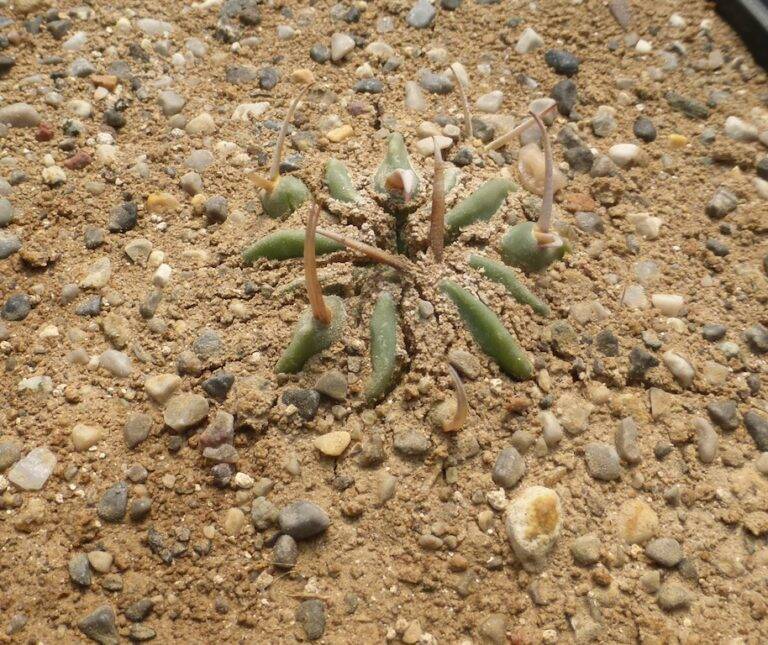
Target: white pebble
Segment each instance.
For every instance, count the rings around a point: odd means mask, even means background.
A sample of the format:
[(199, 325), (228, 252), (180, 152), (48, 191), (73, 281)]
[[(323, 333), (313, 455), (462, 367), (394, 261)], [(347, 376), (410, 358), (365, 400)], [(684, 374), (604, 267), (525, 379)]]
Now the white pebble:
[(515, 51), (519, 54), (526, 54), (541, 48), (544, 44), (542, 37), (530, 27), (527, 27), (521, 35), (515, 47)]
[(683, 296), (676, 294), (667, 294), (657, 293), (652, 295), (651, 300), (653, 306), (666, 316), (678, 316), (682, 312), (684, 305), (684, 300)]
[(349, 34), (336, 32), (331, 36), (331, 58), (333, 62), (338, 62), (344, 59), (355, 47), (355, 41)]
[(724, 130), (726, 135), (732, 139), (741, 142), (751, 142), (757, 140), (758, 136), (758, 131), (755, 126), (735, 116), (729, 116), (725, 122)]
[(502, 104), (504, 96), (502, 92), (498, 90), (493, 91), (479, 97), (476, 102), (476, 106), (479, 111), (487, 113), (494, 113), (498, 112)]
[(670, 350), (663, 354), (662, 359), (665, 365), (673, 375), (680, 385), (684, 387), (690, 387), (693, 381), (695, 375), (695, 371), (691, 364), (684, 358), (680, 355)]
[(641, 149), (637, 145), (629, 143), (623, 143), (621, 144), (617, 144), (611, 147), (608, 152), (609, 158), (618, 166), (622, 168), (629, 167), (635, 164), (641, 153)]
[(652, 45), (650, 42), (640, 38), (636, 44), (635, 48), (638, 53), (643, 54), (649, 54), (652, 50)]
[(648, 301), (646, 296), (644, 287), (640, 285), (629, 285), (626, 289), (622, 301), (623, 305), (627, 308), (633, 310), (648, 308)]
[(451, 146), (453, 142), (450, 138), (441, 135), (436, 137), (426, 137), (417, 141), (415, 146), (418, 153), (425, 157), (431, 156), (434, 152), (434, 144), (436, 138), (437, 144), (441, 150), (445, 149)]
[(166, 263), (162, 263), (156, 270), (153, 276), (153, 284), (157, 287), (161, 288), (167, 285), (170, 280), (172, 272), (172, 267)]
[(108, 349), (99, 356), (98, 362), (99, 366), (109, 372), (114, 376), (123, 378), (129, 376), (132, 371), (132, 363), (130, 358), (122, 352), (112, 349)]
[(405, 84), (405, 104), (407, 109), (417, 112), (421, 112), (425, 110), (427, 106), (425, 98), (420, 86), (414, 81), (407, 81)]

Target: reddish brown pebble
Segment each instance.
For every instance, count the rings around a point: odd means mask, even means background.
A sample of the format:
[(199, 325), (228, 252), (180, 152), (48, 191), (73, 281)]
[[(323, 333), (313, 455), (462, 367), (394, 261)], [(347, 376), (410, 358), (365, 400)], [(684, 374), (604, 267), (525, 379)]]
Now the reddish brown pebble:
[(92, 160), (89, 154), (81, 150), (71, 157), (64, 161), (62, 165), (67, 169), (76, 170), (84, 168), (90, 164)]
[(38, 127), (35, 135), (35, 139), (39, 142), (50, 141), (54, 136), (54, 132), (52, 128), (49, 124), (45, 123), (41, 123)]

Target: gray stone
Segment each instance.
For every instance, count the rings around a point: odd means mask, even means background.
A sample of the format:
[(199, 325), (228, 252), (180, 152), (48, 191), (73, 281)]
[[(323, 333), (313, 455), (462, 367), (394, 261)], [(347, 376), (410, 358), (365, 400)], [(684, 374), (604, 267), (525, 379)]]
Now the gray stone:
[(225, 444), (229, 444), (233, 443), (234, 437), (234, 416), (222, 410), (219, 410), (213, 420), (203, 432), (198, 435), (199, 445), (206, 447), (217, 447)]
[(276, 86), (279, 80), (279, 75), (277, 70), (272, 67), (267, 67), (259, 70), (258, 75), (259, 87), (264, 90), (271, 90)]
[(140, 522), (148, 516), (151, 510), (152, 501), (151, 498), (146, 497), (143, 497), (132, 500), (128, 512), (130, 520), (134, 522)]
[(580, 61), (578, 57), (564, 50), (557, 50), (551, 49), (546, 52), (544, 57), (546, 64), (558, 74), (564, 75), (570, 77), (577, 73), (579, 69)]
[(315, 599), (310, 599), (301, 602), (296, 611), (296, 620), (302, 627), (308, 640), (316, 640), (321, 638), (325, 631), (326, 622), (325, 613), (325, 605), (321, 600)]
[(423, 29), (429, 26), (434, 20), (436, 13), (435, 7), (427, 0), (420, 0), (411, 8), (406, 17), (406, 22), (412, 27), (419, 29)]
[(705, 247), (717, 257), (723, 257), (727, 256), (731, 252), (726, 242), (717, 238), (708, 238), (705, 243)]
[(128, 636), (131, 641), (137, 642), (141, 642), (153, 640), (157, 635), (155, 630), (148, 625), (140, 624), (133, 624), (130, 628)]
[(603, 355), (611, 357), (618, 356), (619, 352), (619, 341), (615, 334), (609, 329), (603, 329), (595, 337), (595, 346)]
[(672, 538), (657, 538), (650, 541), (645, 548), (645, 553), (650, 559), (656, 563), (669, 568), (675, 567), (683, 558), (683, 554), (682, 549), (678, 541)]
[(154, 607), (154, 603), (151, 598), (145, 597), (129, 605), (123, 612), (127, 619), (132, 622), (142, 622), (148, 617)]
[(327, 46), (318, 43), (313, 45), (310, 49), (310, 58), (315, 62), (319, 64), (323, 64), (329, 61), (331, 56), (331, 51)]
[(697, 431), (697, 454), (700, 461), (705, 464), (709, 464), (713, 462), (716, 456), (719, 442), (719, 437), (717, 433), (706, 419), (702, 418), (698, 418), (694, 420), (694, 425)]
[(640, 346), (636, 346), (630, 352), (630, 363), (627, 378), (629, 383), (640, 381), (644, 379), (647, 371), (659, 365), (659, 360), (652, 354)]
[(593, 534), (588, 534), (576, 538), (571, 544), (570, 548), (572, 556), (577, 563), (584, 566), (588, 566), (596, 563), (600, 560), (601, 542), (599, 537)]
[(237, 451), (233, 445), (229, 444), (223, 444), (216, 447), (206, 447), (203, 451), (203, 457), (208, 460), (220, 464), (234, 464), (240, 459)]
[(738, 205), (738, 198), (730, 191), (723, 187), (719, 187), (716, 191), (705, 209), (705, 213), (712, 219), (721, 219), (736, 209)]
[(425, 69), (421, 69), (418, 75), (418, 81), (422, 88), (428, 92), (441, 95), (450, 94), (453, 90), (453, 82), (446, 76), (437, 74)]
[(279, 513), (276, 507), (266, 497), (260, 496), (253, 500), (251, 511), (251, 520), (254, 527), (258, 530), (266, 530), (278, 520)]
[(193, 344), (192, 348), (196, 355), (202, 360), (207, 360), (219, 353), (222, 348), (222, 341), (218, 334), (213, 330), (206, 328), (200, 334)]
[(580, 211), (575, 213), (575, 222), (578, 229), (586, 233), (593, 234), (600, 234), (604, 232), (604, 226), (602, 218), (597, 213), (591, 212), (584, 212)]
[(42, 120), (36, 109), (32, 106), (26, 103), (14, 103), (0, 108), (0, 122), (8, 125), (12, 127), (36, 127)]
[(226, 398), (234, 382), (235, 378), (233, 374), (223, 371), (219, 371), (203, 382), (202, 387), (206, 394), (214, 398), (221, 399)]
[(158, 97), (158, 102), (163, 113), (167, 117), (180, 113), (183, 109), (186, 103), (186, 99), (181, 95), (176, 92), (169, 90), (163, 90)]
[(201, 395), (189, 393), (182, 393), (171, 398), (167, 404), (164, 413), (164, 421), (166, 425), (177, 431), (183, 431), (192, 428), (200, 423), (208, 416), (209, 408), (208, 401)]
[(84, 243), (87, 249), (91, 250), (100, 247), (104, 242), (104, 230), (98, 227), (88, 226), (84, 232)]
[(193, 196), (202, 192), (203, 192), (203, 188), (202, 177), (197, 172), (191, 171), (184, 174), (179, 180), (179, 184), (183, 191), (189, 195)]
[(620, 420), (615, 436), (615, 441), (616, 449), (621, 459), (630, 464), (638, 464), (641, 460), (641, 456), (638, 444), (638, 432), (636, 422), (630, 417)]
[(660, 607), (666, 611), (673, 611), (688, 608), (692, 600), (692, 595), (686, 588), (671, 582), (669, 582), (662, 585), (657, 596), (657, 601)]
[(506, 489), (512, 488), (518, 483), (525, 473), (526, 469), (524, 460), (516, 448), (510, 446), (504, 448), (499, 454), (494, 465), (492, 472), (492, 479), (495, 484)]
[(709, 109), (704, 105), (696, 100), (685, 97), (673, 91), (666, 92), (665, 98), (669, 106), (691, 118), (702, 119), (708, 118), (709, 114)]
[(75, 315), (93, 317), (98, 316), (101, 310), (102, 299), (100, 295), (94, 295), (77, 305), (75, 309)]
[(70, 76), (77, 78), (84, 78), (90, 76), (96, 72), (96, 67), (88, 60), (84, 58), (75, 59), (70, 66)]
[(452, 349), (448, 355), (448, 362), (461, 374), (471, 380), (475, 380), (480, 376), (482, 369), (480, 362), (475, 355), (467, 351), (459, 349)]
[(296, 564), (298, 556), (298, 547), (294, 538), (288, 535), (281, 535), (278, 539), (273, 548), (273, 563), (277, 568), (284, 569), (292, 569)]
[(314, 419), (319, 409), (320, 395), (316, 390), (299, 388), (292, 388), (285, 391), (282, 396), (282, 402), (286, 405), (291, 405), (295, 406), (300, 416), (306, 420), (310, 420)]
[(585, 448), (585, 458), (588, 471), (593, 478), (605, 481), (610, 481), (618, 479), (621, 474), (621, 468), (619, 460), (619, 455), (614, 447), (604, 443), (596, 442), (590, 442)]
[(377, 94), (383, 92), (384, 86), (381, 80), (373, 78), (364, 78), (356, 82), (353, 87), (354, 91), (358, 93), (362, 93)]
[(137, 413), (128, 417), (123, 429), (123, 436), (127, 447), (131, 449), (136, 447), (148, 438), (152, 425), (152, 416), (142, 413)]
[(522, 429), (518, 429), (512, 434), (510, 441), (513, 447), (522, 455), (526, 454), (531, 447), (535, 444), (536, 438), (532, 433)]
[(220, 223), (226, 221), (228, 213), (228, 202), (226, 198), (218, 194), (207, 199), (204, 205), (204, 213), (208, 221), (214, 223)]
[(113, 233), (126, 232), (135, 228), (138, 218), (138, 211), (136, 205), (131, 202), (126, 202), (113, 208), (110, 213), (107, 224), (108, 230)]
[(599, 108), (597, 114), (592, 119), (590, 123), (594, 136), (603, 138), (611, 135), (616, 130), (617, 124), (612, 112), (603, 108)]
[(118, 645), (120, 639), (115, 622), (115, 614), (112, 608), (108, 605), (103, 605), (82, 619), (78, 624), (79, 630), (90, 639), (102, 645)]
[(9, 234), (5, 235), (0, 235), (0, 260), (6, 259), (21, 249), (22, 244), (18, 236), (14, 234)]
[(394, 447), (397, 452), (410, 457), (420, 457), (425, 455), (430, 449), (430, 443), (426, 434), (417, 430), (413, 429), (398, 432), (395, 436), (394, 441)]
[(20, 444), (12, 440), (4, 440), (0, 442), (0, 473), (2, 473), (19, 460), (21, 456), (21, 448)]
[(77, 553), (70, 558), (68, 565), (69, 576), (74, 583), (83, 587), (90, 587), (92, 580), (92, 576), (88, 556), (84, 553)]
[(579, 144), (566, 148), (564, 155), (565, 160), (573, 171), (583, 173), (590, 172), (594, 166), (595, 157), (590, 148), (580, 142)]
[(652, 120), (648, 117), (640, 116), (635, 121), (633, 125), (633, 132), (636, 137), (641, 140), (648, 143), (653, 142), (657, 137), (657, 130)]
[(756, 353), (763, 354), (768, 352), (768, 328), (758, 322), (745, 330), (744, 335), (745, 339), (752, 350)]
[(726, 431), (735, 431), (739, 426), (740, 421), (736, 402), (732, 400), (716, 400), (707, 404), (707, 410), (711, 419), (717, 426)]
[(727, 329), (723, 324), (705, 324), (702, 328), (702, 334), (705, 339), (710, 342), (716, 342), (720, 340), (725, 336)]
[(100, 518), (108, 522), (120, 522), (124, 517), (127, 509), (128, 487), (126, 482), (121, 481), (108, 488), (102, 495), (97, 504), (97, 513)]
[(7, 198), (3, 197), (0, 200), (0, 227), (4, 227), (9, 225), (13, 219), (14, 215), (14, 210), (13, 206)]
[(31, 310), (31, 303), (30, 299), (27, 295), (22, 293), (13, 295), (8, 298), (0, 311), (0, 316), (4, 319), (10, 321), (22, 321), (27, 317)]
[(347, 380), (343, 373), (337, 370), (332, 370), (322, 374), (316, 382), (315, 389), (320, 393), (330, 398), (338, 401), (342, 401), (346, 399), (348, 391), (348, 385)]
[(549, 96), (554, 99), (557, 105), (559, 113), (564, 116), (568, 117), (578, 101), (578, 92), (576, 84), (570, 79), (564, 79), (555, 84)]
[(750, 435), (759, 451), (764, 452), (768, 452), (768, 419), (754, 410), (750, 410), (744, 414), (745, 426), (749, 435)]
[(310, 538), (324, 532), (330, 524), (330, 519), (325, 511), (317, 505), (309, 501), (299, 500), (287, 506), (280, 511), (278, 519), (281, 531), (298, 540)]

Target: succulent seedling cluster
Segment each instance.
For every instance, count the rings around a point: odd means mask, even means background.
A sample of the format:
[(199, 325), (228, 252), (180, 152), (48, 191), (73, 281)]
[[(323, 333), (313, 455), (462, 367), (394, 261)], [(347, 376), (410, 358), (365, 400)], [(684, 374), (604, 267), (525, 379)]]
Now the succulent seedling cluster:
[[(343, 297), (323, 294), (316, 261), (319, 255), (335, 254), (373, 265), (366, 289), (373, 306), (369, 317), (371, 370), (363, 392), (371, 405), (384, 398), (396, 383), (404, 352), (398, 338), (415, 338), (405, 317), (416, 317), (416, 307), (404, 308), (402, 303), (433, 302), (445, 295), (474, 341), (510, 378), (524, 380), (533, 376), (533, 365), (513, 333), (483, 300), (461, 284), (462, 274), (473, 268), (486, 278), (502, 285), (514, 300), (530, 307), (535, 314), (547, 316), (550, 308), (524, 285), (516, 272), (537, 273), (563, 257), (567, 246), (553, 227), (553, 164), (551, 147), (541, 113), (534, 113), (505, 137), (505, 141), (533, 126), (540, 130), (545, 163), (542, 205), (537, 222), (525, 221), (509, 226), (496, 248), (502, 263), (479, 253), (469, 253), (454, 242), (465, 228), (494, 217), (516, 185), (506, 177), (491, 178), (462, 200), (457, 197), (458, 169), (443, 161), (439, 139), (435, 137), (430, 200), (423, 179), (411, 162), (404, 139), (399, 132), (389, 135), (383, 160), (367, 182), (356, 181), (341, 161), (329, 158), (323, 170), (323, 190), (316, 197), (299, 178), (279, 175), (281, 152), (288, 127), (304, 91), (290, 105), (278, 137), (270, 177), (257, 179), (265, 214), (282, 221), (299, 216), (304, 222), (303, 228), (282, 228), (260, 239), (243, 251), (246, 264), (304, 258), (304, 281), (309, 302), (274, 368), (277, 373), (299, 373), (312, 358), (343, 338), (349, 317)], [(468, 410), (466, 394), (458, 373), (449, 364), (448, 369), (456, 390), (456, 411), (443, 424), (444, 431), (458, 431), (466, 421)], [(444, 316), (417, 340), (428, 342), (433, 352), (446, 331), (440, 329)], [(467, 136), (471, 136), (471, 119), (463, 89), (461, 95)], [(332, 222), (333, 228), (318, 225), (322, 216)], [(335, 229), (354, 227), (352, 235)]]

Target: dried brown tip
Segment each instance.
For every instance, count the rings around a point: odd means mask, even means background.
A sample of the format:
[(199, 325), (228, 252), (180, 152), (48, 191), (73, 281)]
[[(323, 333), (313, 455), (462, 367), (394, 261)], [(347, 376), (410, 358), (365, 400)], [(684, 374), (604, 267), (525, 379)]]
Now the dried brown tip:
[[(487, 144), (485, 147), (486, 152), (494, 150), (504, 145), (515, 137), (536, 124), (535, 120), (531, 118), (525, 120), (515, 128)], [(538, 116), (542, 118), (546, 116), (557, 108), (557, 104), (552, 104), (551, 106), (538, 113)]]
[(348, 248), (363, 254), (377, 262), (385, 264), (404, 272), (410, 271), (410, 265), (400, 258), (375, 247), (342, 235), (333, 231), (318, 228), (317, 233), (327, 238), (342, 244)]
[(282, 152), (288, 128), (294, 117), (295, 112), (299, 103), (304, 98), (310, 87), (309, 85), (300, 91), (298, 95), (294, 98), (289, 107), (282, 124), (276, 144), (269, 176), (269, 179), (275, 186), (279, 177), (279, 169), (282, 156)]
[(308, 217), (306, 228), (304, 250), (304, 259), (305, 277), (308, 297), (314, 318), (323, 325), (328, 325), (331, 321), (331, 313), (324, 300), (317, 273), (315, 239), (316, 241), (316, 227), (320, 209), (319, 205), (313, 204)]
[(276, 186), (276, 182), (268, 179), (256, 173), (251, 174), (251, 179), (255, 185), (259, 188), (264, 190), (268, 193), (272, 192)]
[(543, 145), (545, 164), (545, 179), (542, 205), (537, 225), (538, 230), (543, 233), (547, 233), (551, 225), (553, 204), (553, 162), (551, 146), (548, 134), (545, 126), (541, 118), (538, 114), (531, 112), (531, 116), (535, 121), (540, 131)]
[(412, 170), (402, 169), (396, 169), (385, 178), (385, 187), (389, 190), (393, 190), (402, 193), (404, 203), (409, 202), (416, 184), (416, 175)]
[(469, 408), (465, 389), (461, 380), (455, 369), (450, 365), (448, 365), (448, 370), (454, 384), (456, 395), (457, 408), (453, 418), (449, 421), (445, 422), (443, 428), (444, 432), (457, 432), (464, 426), (467, 420), (469, 412)]
[(463, 85), (455, 68), (456, 63), (451, 63), (450, 68), (456, 79), (462, 105), (464, 115), (466, 138), (471, 141), (473, 137), (473, 129), (468, 100)]

